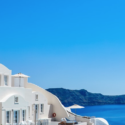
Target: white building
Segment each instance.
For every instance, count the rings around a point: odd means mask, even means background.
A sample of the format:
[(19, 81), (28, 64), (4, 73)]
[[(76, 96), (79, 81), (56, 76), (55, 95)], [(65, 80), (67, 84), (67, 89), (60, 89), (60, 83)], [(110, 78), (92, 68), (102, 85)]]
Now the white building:
[[(0, 65), (0, 125), (18, 125), (23, 121), (29, 121), (31, 120), (33, 122), (37, 121), (41, 119), (52, 119), (52, 114), (55, 113), (56, 113), (56, 115), (55, 120), (60, 122), (61, 118), (68, 117), (73, 115), (66, 111), (66, 110), (59, 100), (56, 96), (41, 88), (34, 84), (30, 83), (28, 83), (28, 76), (22, 74), (12, 75), (12, 71), (8, 69), (8, 68), (1, 64)], [(90, 125), (94, 124), (88, 119), (86, 119), (81, 117), (77, 117), (77, 121), (81, 121), (86, 123), (86, 124)]]

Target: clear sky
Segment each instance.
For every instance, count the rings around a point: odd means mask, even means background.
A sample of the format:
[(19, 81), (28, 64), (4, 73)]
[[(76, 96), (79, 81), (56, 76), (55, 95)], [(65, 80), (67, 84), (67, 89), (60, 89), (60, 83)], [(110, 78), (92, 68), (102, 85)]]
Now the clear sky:
[(13, 71), (13, 74), (20, 72), (30, 76), (29, 81), (38, 85), (44, 88), (54, 88), (61, 87), (69, 89), (85, 89), (91, 92), (114, 95), (121, 94), (125, 94), (125, 0), (56, 0), (0, 0), (0, 62), (6, 66)]

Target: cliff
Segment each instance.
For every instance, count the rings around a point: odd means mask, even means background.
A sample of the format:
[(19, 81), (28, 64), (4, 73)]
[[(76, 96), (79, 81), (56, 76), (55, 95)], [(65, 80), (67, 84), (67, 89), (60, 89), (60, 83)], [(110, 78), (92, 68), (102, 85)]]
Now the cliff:
[(83, 105), (83, 106), (88, 105), (100, 105), (115, 104), (125, 104), (125, 95), (111, 96), (103, 95), (99, 93), (94, 93), (88, 92), (88, 91), (83, 89), (79, 90), (72, 90), (61, 88), (51, 88), (46, 90), (48, 91), (55, 95), (59, 98), (63, 105), (68, 106), (70, 106), (74, 104)]

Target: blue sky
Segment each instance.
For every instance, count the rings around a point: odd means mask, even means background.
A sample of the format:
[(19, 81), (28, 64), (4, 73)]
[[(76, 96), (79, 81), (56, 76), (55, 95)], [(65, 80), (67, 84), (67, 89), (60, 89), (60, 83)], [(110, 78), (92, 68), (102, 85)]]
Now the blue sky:
[(114, 95), (121, 94), (125, 94), (125, 7), (125, 0), (105, 0), (103, 1), (97, 0), (35, 0), (37, 1), (31, 0), (1, 0), (0, 3), (0, 62), (6, 66), (13, 71), (13, 74), (21, 72), (30, 76), (29, 82), (34, 83), (44, 88), (54, 88), (61, 87), (69, 89), (85, 89), (91, 92)]

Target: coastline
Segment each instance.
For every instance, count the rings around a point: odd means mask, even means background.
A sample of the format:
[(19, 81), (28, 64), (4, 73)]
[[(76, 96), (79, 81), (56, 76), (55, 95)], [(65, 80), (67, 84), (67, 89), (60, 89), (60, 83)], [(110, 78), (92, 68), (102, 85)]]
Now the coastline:
[(103, 95), (99, 93), (94, 93), (88, 92), (88, 91), (84, 89), (78, 90), (73, 90), (61, 88), (52, 88), (48, 89), (45, 89), (48, 91), (52, 93), (58, 97), (62, 103), (63, 105), (67, 106), (67, 107), (72, 105), (75, 104), (81, 105), (84, 106), (93, 106), (98, 105), (96, 106), (101, 105), (124, 105), (125, 103), (125, 95), (120, 95), (112, 96), (108, 95), (107, 97), (107, 95)]

